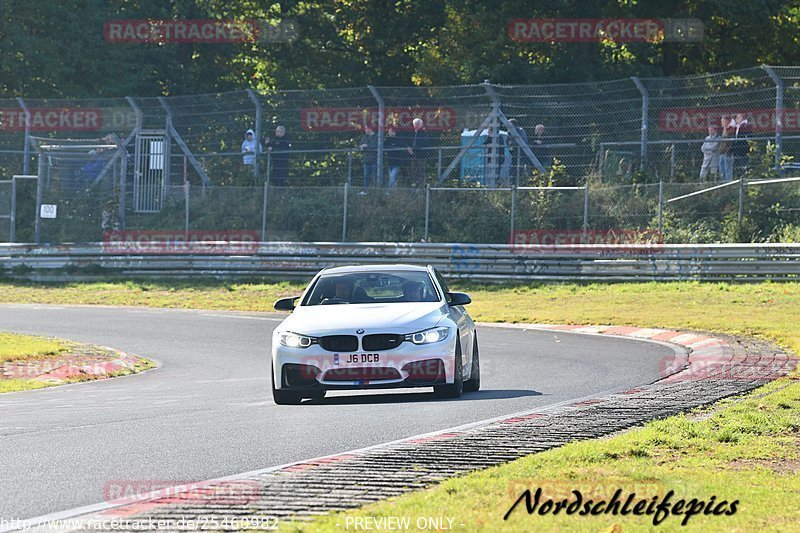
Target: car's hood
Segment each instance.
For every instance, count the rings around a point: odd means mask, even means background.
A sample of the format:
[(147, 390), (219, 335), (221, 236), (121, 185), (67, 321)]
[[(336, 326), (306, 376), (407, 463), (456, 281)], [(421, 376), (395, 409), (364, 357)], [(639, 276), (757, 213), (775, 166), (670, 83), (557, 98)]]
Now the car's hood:
[(365, 333), (408, 333), (434, 326), (447, 312), (445, 305), (439, 302), (421, 303), (351, 304), (303, 306), (297, 308), (281, 325), (279, 329), (310, 335), (320, 335), (344, 333), (355, 334), (357, 329), (363, 329)]

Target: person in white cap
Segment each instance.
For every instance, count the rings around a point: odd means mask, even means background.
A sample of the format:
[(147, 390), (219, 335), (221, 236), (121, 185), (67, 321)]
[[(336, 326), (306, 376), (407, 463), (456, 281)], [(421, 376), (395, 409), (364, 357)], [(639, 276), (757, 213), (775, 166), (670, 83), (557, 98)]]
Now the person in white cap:
[(241, 146), (241, 151), (243, 159), (243, 165), (253, 167), (255, 166), (255, 160), (257, 153), (261, 153), (261, 147), (257, 142), (255, 138), (255, 133), (251, 128), (246, 131), (245, 139)]

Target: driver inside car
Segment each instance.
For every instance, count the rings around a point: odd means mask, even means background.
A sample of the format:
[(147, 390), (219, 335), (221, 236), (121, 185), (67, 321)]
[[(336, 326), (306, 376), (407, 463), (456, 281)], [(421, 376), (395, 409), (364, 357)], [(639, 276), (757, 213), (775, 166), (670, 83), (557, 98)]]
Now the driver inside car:
[(403, 292), (402, 301), (411, 302), (420, 302), (424, 301), (424, 284), (417, 282), (407, 282), (403, 284)]
[(351, 278), (341, 278), (336, 281), (334, 291), (334, 299), (347, 302), (352, 302), (355, 285)]

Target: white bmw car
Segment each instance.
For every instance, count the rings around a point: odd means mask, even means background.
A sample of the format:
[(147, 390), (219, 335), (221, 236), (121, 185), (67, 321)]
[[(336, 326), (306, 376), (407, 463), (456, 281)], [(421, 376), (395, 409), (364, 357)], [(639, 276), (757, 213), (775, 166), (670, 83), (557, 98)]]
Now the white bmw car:
[(436, 393), (445, 397), (460, 397), (463, 391), (477, 391), (480, 386), (480, 362), (475, 325), (463, 306), (472, 302), (467, 294), (450, 292), (442, 276), (432, 267), (401, 265), (374, 265), (330, 268), (317, 274), (301, 296), (279, 299), (274, 308), (293, 311), (274, 331), (272, 342), (272, 384), (274, 400), (278, 404), (299, 404), (304, 398), (319, 399), (329, 390), (411, 387), (433, 387)]

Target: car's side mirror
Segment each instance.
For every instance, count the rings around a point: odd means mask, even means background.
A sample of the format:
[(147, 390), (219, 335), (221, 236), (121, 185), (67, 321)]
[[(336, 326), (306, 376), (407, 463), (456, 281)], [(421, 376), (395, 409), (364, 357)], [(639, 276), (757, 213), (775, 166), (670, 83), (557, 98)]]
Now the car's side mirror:
[(448, 292), (449, 298), (448, 305), (455, 306), (461, 306), (466, 305), (471, 303), (471, 299), (468, 294), (457, 292)]
[(291, 311), (295, 309), (295, 302), (300, 296), (295, 296), (293, 297), (287, 297), (279, 299), (274, 303), (274, 309), (278, 310), (287, 311)]

